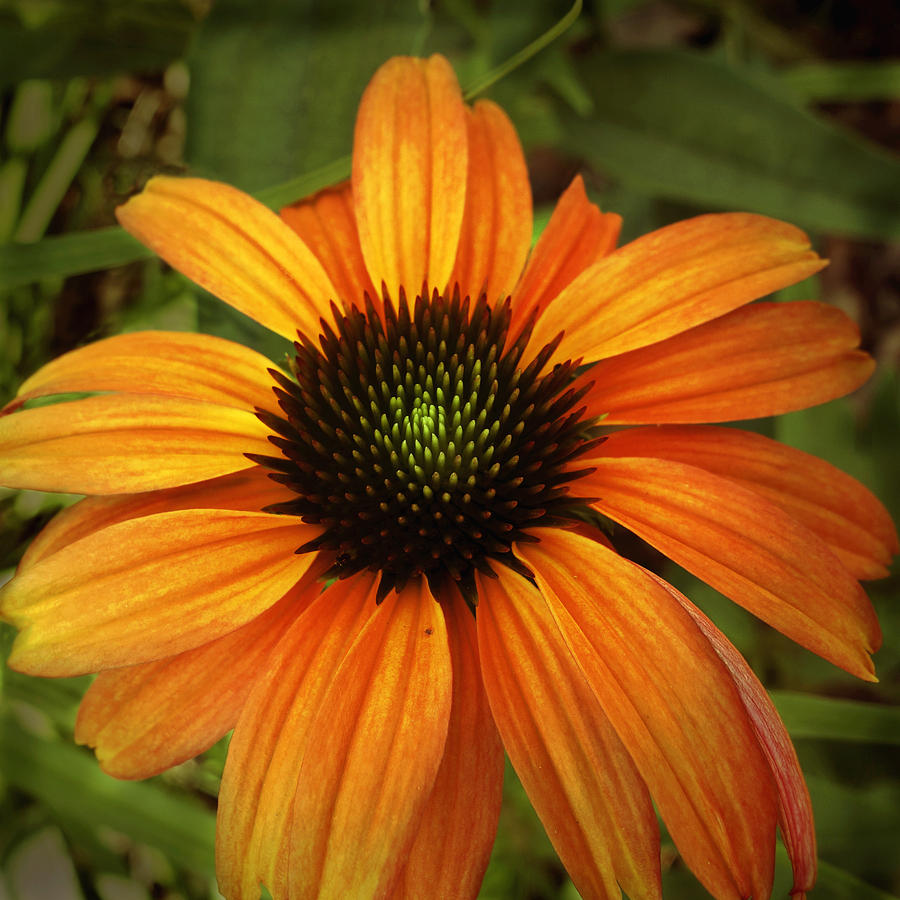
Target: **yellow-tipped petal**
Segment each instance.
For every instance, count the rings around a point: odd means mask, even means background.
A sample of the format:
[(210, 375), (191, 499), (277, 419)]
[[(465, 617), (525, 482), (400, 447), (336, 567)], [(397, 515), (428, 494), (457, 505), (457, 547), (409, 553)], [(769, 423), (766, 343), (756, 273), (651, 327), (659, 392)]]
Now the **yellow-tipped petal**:
[(735, 311), (660, 342), (602, 361), (583, 374), (580, 383), (594, 382), (584, 401), (589, 415), (603, 415), (609, 424), (679, 424), (729, 421), (774, 415), (812, 406), (845, 395), (865, 382), (875, 368), (873, 359), (858, 349), (859, 329), (842, 311), (814, 302), (771, 303), (761, 302)]
[(103, 770), (116, 777), (134, 779), (151, 777), (204, 751), (234, 727), (247, 696), (282, 635), (322, 588), (316, 582), (325, 567), (317, 562), (281, 600), (235, 631), (186, 652), (147, 663), (107, 670), (98, 675), (81, 702), (75, 729), (75, 741), (94, 747)]
[(276, 900), (287, 897), (291, 816), (301, 761), (309, 746), (310, 726), (341, 662), (364, 624), (376, 613), (373, 575), (364, 574), (336, 582), (325, 590), (284, 633), (271, 656), (265, 672), (257, 680), (243, 708), (230, 743), (219, 796), (216, 841), (216, 865), (220, 892), (231, 900), (258, 900), (261, 881)]
[(517, 334), (531, 314), (544, 312), (576, 277), (615, 249), (622, 222), (621, 216), (613, 213), (603, 213), (587, 197), (581, 175), (575, 177), (558, 201), (550, 219), (533, 249), (524, 272), (512, 295), (512, 333)]
[(462, 295), (477, 298), (483, 291), (491, 303), (506, 299), (522, 272), (532, 237), (532, 213), (530, 185), (523, 152), (513, 125), (500, 107), (489, 101), (480, 101), (467, 113), (469, 158), (466, 205), (456, 262), (450, 280), (451, 287), (458, 284)]
[(661, 459), (592, 457), (579, 462), (597, 469), (578, 483), (580, 490), (599, 498), (593, 505), (596, 509), (638, 534), (663, 553), (800, 644), (863, 679), (875, 679), (870, 654), (880, 646), (880, 630), (873, 610), (864, 592), (822, 540), (763, 497), (730, 480), (693, 466)]
[(623, 246), (580, 274), (553, 302), (553, 313), (538, 320), (530, 346), (538, 349), (562, 331), (566, 332), (554, 358), (593, 361), (652, 344), (714, 318), (776, 290), (804, 279), (826, 265), (810, 248), (808, 238), (795, 227), (761, 216), (743, 213), (707, 214), (662, 228)]
[(477, 895), (492, 851), (501, 807), (504, 766), (504, 753), (482, 684), (474, 617), (460, 597), (449, 591), (440, 601), (446, 618), (453, 677), (453, 695), (447, 738), (441, 763), (434, 785), (408, 854), (406, 864), (388, 894), (395, 900), (412, 900), (429, 897), (444, 900), (469, 900)]
[(173, 397), (127, 394), (109, 394), (16, 412), (0, 419), (0, 469), (5, 486), (36, 490), (90, 494), (112, 494), (169, 488), (239, 471), (253, 465), (244, 455), (249, 452), (270, 454), (269, 431), (252, 412), (207, 402)]
[(306, 334), (318, 334), (320, 317), (330, 317), (330, 301), (338, 299), (336, 290), (313, 252), (276, 214), (250, 196), (228, 185), (203, 179), (157, 176), (149, 181), (144, 190), (115, 211), (120, 224), (172, 266), (205, 289), (278, 334), (294, 341), (298, 330)]
[(414, 297), (426, 281), (430, 288), (444, 290), (452, 271), (458, 248), (466, 196), (467, 140), (465, 109), (455, 74), (446, 59), (436, 55), (426, 60), (403, 57), (392, 58), (375, 73), (361, 100), (355, 128), (352, 170), (353, 196), (362, 250), (371, 279), (379, 290), (383, 281), (395, 302), (401, 285)]
[(323, 190), (313, 196), (286, 207), (280, 211), (281, 217), (301, 238), (321, 262), (337, 292), (338, 305), (346, 309), (352, 304), (364, 309), (364, 295), (368, 294), (376, 306), (382, 301), (380, 287), (373, 284), (365, 265), (357, 227), (351, 186), (348, 181), (337, 186)]
[(275, 603), (307, 570), (316, 555), (295, 553), (296, 548), (315, 537), (320, 531), (292, 517), (212, 509), (194, 509), (155, 514), (114, 524), (70, 544), (24, 570), (0, 590), (0, 613), (21, 630), (14, 644), (8, 665), (20, 671), (45, 676), (69, 676), (145, 662), (180, 653), (235, 630)]
[(710, 426), (659, 426), (624, 430), (610, 435), (603, 447), (604, 457), (650, 457), (686, 463), (732, 480), (762, 496), (822, 539), (855, 578), (883, 577), (898, 546), (896, 530), (886, 509), (863, 485), (825, 461), (755, 433), (735, 429)]
[(429, 591), (423, 578), (420, 583), (388, 596), (362, 628), (333, 677), (310, 728), (309, 747), (300, 765), (293, 815), (288, 894), (296, 900), (383, 896), (404, 862), (404, 850), (412, 840), (433, 787), (444, 751), (451, 705), (452, 673), (444, 614)]
[(273, 380), (266, 370), (273, 365), (267, 358), (237, 343), (208, 335), (176, 332), (145, 331), (120, 335), (95, 342), (65, 354), (45, 365), (23, 383), (10, 407), (17, 407), (34, 398), (69, 392), (120, 391), (138, 394), (173, 396), (205, 401), (252, 411), (256, 406), (279, 412), (273, 389)]
[(541, 543), (517, 545), (517, 552), (530, 567), (566, 643), (648, 787), (678, 849), (702, 883), (719, 900), (769, 896), (773, 876), (776, 816), (776, 792), (770, 771), (739, 694), (726, 668), (696, 625), (670, 594), (639, 568), (611, 550), (580, 535), (559, 530), (536, 529)]
[(512, 762), (550, 838), (577, 889), (584, 896), (619, 900), (619, 884), (635, 900), (661, 898), (658, 828), (647, 788), (589, 686), (540, 592), (520, 575), (502, 568), (496, 581), (479, 576), (478, 637), (480, 658), (491, 709)]
[(259, 512), (269, 505), (293, 499), (296, 494), (268, 477), (265, 470), (257, 465), (242, 471), (213, 479), (170, 489), (131, 494), (88, 497), (60, 511), (35, 538), (25, 551), (18, 568), (20, 573), (41, 559), (86, 536), (116, 523), (157, 513), (191, 509), (220, 509)]

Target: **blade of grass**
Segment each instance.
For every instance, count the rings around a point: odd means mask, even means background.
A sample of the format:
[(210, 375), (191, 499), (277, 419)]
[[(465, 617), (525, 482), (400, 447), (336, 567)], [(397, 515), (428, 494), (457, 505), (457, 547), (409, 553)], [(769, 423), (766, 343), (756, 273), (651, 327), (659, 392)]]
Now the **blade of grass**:
[(177, 866), (208, 876), (214, 875), (215, 814), (187, 796), (167, 790), (158, 782), (119, 781), (103, 773), (88, 753), (64, 741), (43, 740), (28, 734), (8, 715), (0, 719), (0, 768), (6, 782), (37, 798), (57, 815), (63, 824), (77, 834), (79, 829), (92, 831), (105, 826), (160, 850)]
[(781, 77), (788, 87), (807, 102), (861, 102), (879, 100), (888, 100), (900, 97), (900, 60), (892, 61), (866, 61), (815, 63), (798, 64), (783, 71)]
[(771, 696), (791, 735), (795, 740), (800, 738), (879, 743), (900, 746), (900, 708), (784, 691), (773, 691)]

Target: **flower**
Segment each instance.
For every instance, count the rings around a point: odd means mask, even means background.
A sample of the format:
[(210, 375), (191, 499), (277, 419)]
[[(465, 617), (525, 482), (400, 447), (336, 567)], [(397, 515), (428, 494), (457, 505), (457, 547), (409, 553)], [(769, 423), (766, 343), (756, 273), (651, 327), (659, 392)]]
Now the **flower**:
[[(821, 303), (750, 303), (824, 266), (797, 228), (753, 214), (704, 215), (616, 248), (620, 219), (591, 205), (576, 177), (531, 253), (531, 200), (523, 155), (510, 120), (490, 101), (466, 108), (447, 61), (393, 58), (377, 72), (360, 102), (351, 180), (274, 214), (238, 190), (199, 179), (156, 178), (117, 212), (124, 227), (197, 283), (296, 344), (288, 370), (235, 343), (203, 335), (149, 332), (112, 337), (64, 355), (28, 378), (0, 421), (0, 470), (7, 486), (89, 495), (57, 516), (34, 541), (0, 597), (4, 617), (20, 629), (9, 663), (18, 670), (47, 677), (99, 672), (80, 707), (75, 739), (94, 747), (105, 770), (124, 779), (146, 777), (200, 753), (233, 728), (220, 796), (216, 852), (220, 889), (229, 900), (256, 898), (262, 881), (276, 897), (471, 897), (477, 893), (498, 824), (505, 748), (575, 885), (585, 897), (660, 897), (659, 835), (654, 803), (685, 861), (718, 899), (770, 895), (776, 826), (781, 828), (801, 896), (815, 879), (815, 842), (808, 794), (789, 738), (761, 684), (716, 627), (677, 590), (618, 554), (598, 524), (598, 514), (625, 527), (796, 641), (859, 677), (872, 680), (879, 628), (858, 580), (883, 575), (898, 540), (885, 510), (861, 485), (822, 461), (747, 431), (703, 423), (767, 416), (827, 401), (859, 386), (873, 369), (848, 318)], [(82, 399), (24, 409), (32, 398), (87, 391)]]

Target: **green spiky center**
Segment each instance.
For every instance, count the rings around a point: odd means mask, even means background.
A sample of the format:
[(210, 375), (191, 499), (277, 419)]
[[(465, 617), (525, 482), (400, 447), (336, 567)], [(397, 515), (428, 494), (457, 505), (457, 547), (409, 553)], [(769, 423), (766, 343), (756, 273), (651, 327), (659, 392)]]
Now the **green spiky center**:
[(281, 450), (281, 457), (252, 457), (274, 470), (271, 476), (294, 490), (297, 498), (271, 508), (323, 527), (321, 535), (299, 549), (334, 553), (333, 575), (346, 576), (367, 568), (381, 573), (379, 597), (419, 576), (427, 577), (434, 591), (448, 578), (474, 603), (476, 569), (491, 574), (496, 561), (528, 574), (511, 549), (514, 542), (533, 539), (528, 530), (577, 517), (582, 501), (569, 495), (569, 483), (581, 474), (570, 462), (595, 444), (590, 426), (575, 407), (582, 394), (568, 389), (574, 374), (570, 363), (540, 374), (555, 346), (545, 347), (529, 365), (520, 366), (528, 332), (508, 343), (509, 302), (491, 308), (483, 297), (476, 302), (434, 295), (417, 298), (411, 311), (402, 295), (396, 310), (386, 299), (383, 319), (368, 300), (365, 313), (355, 308), (346, 314), (334, 309), (335, 330), (323, 321), (318, 347), (302, 335), (292, 365), (293, 380), (273, 370), (281, 417), (260, 410), (257, 415), (272, 429), (271, 442)]

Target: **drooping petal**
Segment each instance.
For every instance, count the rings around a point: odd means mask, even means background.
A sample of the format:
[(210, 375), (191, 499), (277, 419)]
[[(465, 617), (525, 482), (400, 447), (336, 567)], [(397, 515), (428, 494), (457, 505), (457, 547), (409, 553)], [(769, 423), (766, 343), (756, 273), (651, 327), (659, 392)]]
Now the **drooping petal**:
[(278, 408), (273, 389), (273, 380), (266, 370), (273, 365), (267, 358), (237, 343), (208, 335), (176, 332), (146, 331), (120, 335), (98, 341), (65, 354), (45, 365), (23, 383), (14, 399), (3, 412), (9, 412), (33, 398), (71, 392), (114, 391), (183, 397), (251, 411), (257, 406), (277, 412)]
[(118, 522), (164, 512), (187, 509), (222, 509), (244, 511), (262, 511), (267, 506), (289, 500), (296, 496), (292, 491), (269, 478), (262, 467), (252, 466), (246, 470), (206, 481), (165, 490), (131, 494), (88, 497), (59, 512), (30, 543), (19, 564), (18, 572), (22, 572), (35, 563), (71, 543)]
[(764, 497), (826, 542), (832, 551), (856, 578), (876, 578), (885, 576), (892, 557), (898, 550), (897, 534), (889, 514), (880, 502), (860, 483), (825, 461), (755, 433), (713, 426), (661, 426), (629, 429), (610, 435), (602, 447), (604, 457), (654, 457), (693, 465), (734, 481)]
[(190, 399), (130, 394), (110, 394), (25, 410), (0, 418), (0, 468), (6, 487), (89, 494), (105, 494), (156, 490), (199, 481), (249, 468), (253, 464), (244, 455), (249, 452), (269, 454), (268, 430), (251, 411)]
[(779, 827), (792, 864), (794, 879), (791, 896), (803, 896), (815, 885), (817, 868), (817, 848), (811, 801), (797, 756), (789, 735), (767, 692), (739, 652), (705, 615), (681, 593), (661, 579), (649, 572), (650, 576), (667, 590), (691, 616), (731, 674), (772, 772), (778, 792)]
[(280, 216), (300, 237), (320, 261), (336, 290), (335, 302), (347, 310), (352, 303), (363, 309), (366, 292), (376, 305), (381, 301), (380, 287), (374, 286), (365, 265), (357, 227), (350, 182), (346, 181), (339, 185), (322, 190), (313, 196), (281, 209)]
[(318, 334), (320, 317), (330, 317), (329, 301), (338, 299), (336, 290), (318, 259), (297, 235), (272, 211), (242, 191), (224, 184), (201, 179), (158, 176), (149, 180), (144, 190), (115, 211), (121, 225), (173, 267), (205, 289), (278, 334), (294, 341), (298, 332)]
[(732, 678), (704, 636), (681, 606), (641, 569), (600, 544), (576, 534), (555, 529), (534, 531), (542, 542), (517, 546), (517, 553), (533, 569), (539, 587), (568, 645), (651, 793), (677, 847), (704, 886), (717, 898), (769, 897), (772, 882), (776, 817), (776, 793), (771, 774)]
[(339, 667), (310, 726), (308, 749), (301, 763), (293, 811), (289, 882), (292, 899), (382, 896), (402, 866), (434, 784), (443, 753), (451, 707), (452, 673), (446, 626), (441, 606), (435, 602), (423, 578), (418, 585), (410, 585), (399, 595), (391, 593), (367, 621)]
[(287, 898), (287, 876), (292, 808), (300, 764), (308, 746), (310, 726), (340, 664), (365, 622), (376, 613), (374, 575), (363, 574), (333, 584), (286, 630), (272, 654), (266, 672), (256, 680), (241, 713), (230, 744), (219, 795), (216, 837), (216, 861), (219, 890), (231, 900), (258, 900), (260, 882), (265, 883), (275, 900)]
[(147, 663), (102, 671), (91, 685), (80, 704), (75, 731), (76, 742), (93, 746), (102, 769), (114, 777), (134, 779), (150, 777), (201, 753), (232, 729), (258, 673), (266, 668), (271, 651), (285, 631), (322, 589), (315, 582), (327, 566), (315, 563), (281, 600), (235, 631), (183, 653)]
[(821, 539), (769, 501), (733, 481), (689, 465), (662, 459), (600, 457), (582, 460), (597, 469), (579, 482), (579, 489), (598, 498), (593, 507), (631, 530), (683, 567), (800, 644), (863, 679), (874, 680), (870, 655), (880, 644), (880, 631), (872, 607), (859, 585)]
[(533, 312), (542, 313), (577, 276), (613, 251), (618, 240), (622, 219), (617, 213), (604, 213), (587, 198), (582, 177), (578, 174), (560, 198), (550, 219), (533, 249), (524, 272), (512, 295), (512, 315), (511, 332), (516, 335)]
[(762, 216), (742, 213), (706, 214), (662, 228), (623, 246), (583, 272), (554, 300), (554, 314), (539, 319), (530, 346), (540, 348), (564, 329), (565, 335), (553, 359), (583, 358), (589, 362), (652, 344), (722, 315), (749, 302), (805, 278), (826, 265), (810, 248), (806, 236), (795, 227)]
[(361, 100), (355, 128), (352, 170), (353, 195), (362, 250), (371, 279), (379, 290), (383, 281), (395, 301), (401, 285), (414, 296), (425, 283), (442, 291), (447, 284), (456, 256), (466, 197), (467, 153), (467, 132), (464, 106), (455, 74), (446, 59), (436, 55), (426, 60), (403, 57), (392, 58), (375, 73)]
[(583, 896), (619, 900), (619, 885), (635, 900), (661, 897), (658, 827), (648, 791), (629, 755), (594, 696), (540, 592), (519, 575), (501, 567), (498, 581), (479, 577), (478, 644), (485, 684), (492, 710), (510, 759), (574, 884)]
[(501, 807), (504, 766), (504, 753), (482, 684), (474, 618), (459, 595), (440, 598), (446, 619), (453, 675), (453, 696), (447, 737), (442, 761), (430, 796), (415, 835), (406, 864), (388, 894), (395, 900), (422, 898), (440, 898), (444, 900), (469, 900), (477, 895), (491, 854)]
[(583, 375), (581, 383), (594, 382), (584, 401), (589, 415), (605, 415), (608, 424), (680, 424), (736, 420), (780, 414), (825, 402), (855, 390), (870, 376), (875, 364), (868, 354), (858, 350), (859, 332), (854, 323), (841, 311), (817, 302), (762, 303), (741, 309), (663, 341), (598, 363)]
[(70, 676), (154, 660), (180, 653), (227, 634), (263, 612), (287, 592), (310, 566), (314, 554), (295, 554), (296, 548), (315, 537), (320, 530), (293, 517), (213, 509), (193, 509), (155, 514), (114, 524), (70, 544), (24, 570), (0, 590), (0, 612), (20, 630), (8, 662), (18, 671), (45, 676)]
[(490, 303), (507, 298), (521, 273), (532, 238), (532, 211), (530, 186), (523, 152), (513, 125), (500, 107), (489, 101), (480, 101), (467, 113), (468, 135), (468, 173), (466, 202), (459, 247), (450, 285), (458, 284), (462, 295), (474, 298), (485, 292)]

